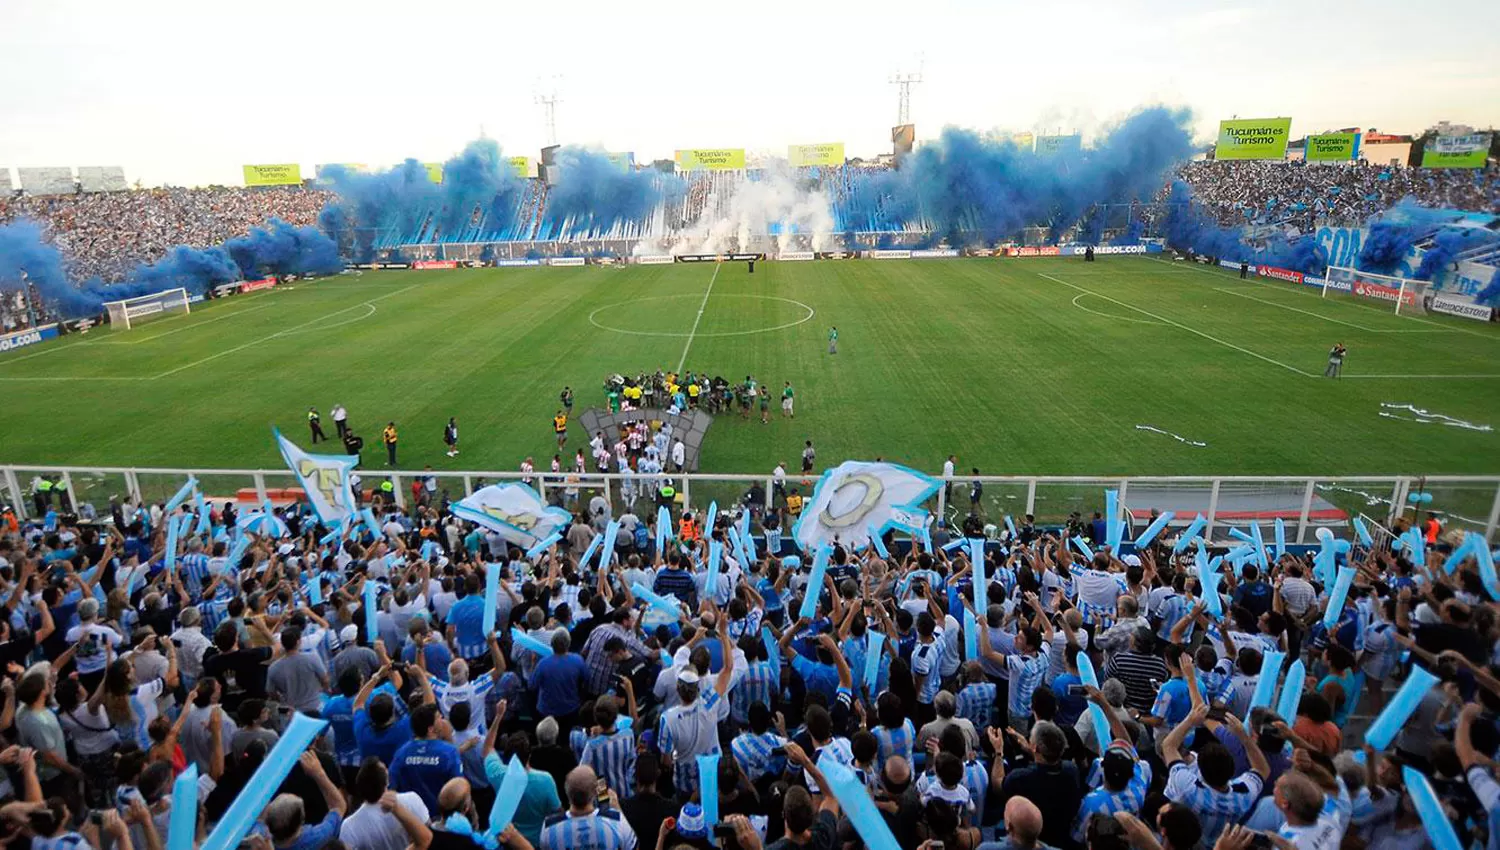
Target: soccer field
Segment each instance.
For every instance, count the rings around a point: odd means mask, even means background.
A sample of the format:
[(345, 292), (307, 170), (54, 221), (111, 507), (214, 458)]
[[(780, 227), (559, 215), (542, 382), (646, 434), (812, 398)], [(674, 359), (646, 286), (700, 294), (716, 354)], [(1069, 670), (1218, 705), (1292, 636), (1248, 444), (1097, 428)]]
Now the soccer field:
[[(379, 428), (393, 419), (401, 430), (400, 467), (459, 470), (514, 469), (529, 454), (544, 469), (555, 450), (550, 421), (565, 383), (577, 392), (577, 411), (603, 404), (602, 382), (608, 373), (681, 368), (797, 389), (797, 419), (719, 416), (705, 439), (703, 471), (765, 473), (780, 459), (795, 465), (805, 439), (815, 440), (820, 467), (847, 459), (880, 457), (936, 472), (949, 452), (986, 474), (1285, 475), (1488, 473), (1500, 472), (1500, 434), (1382, 416), (1382, 403), (1408, 404), (1469, 422), (1500, 426), (1500, 328), (1444, 316), (1394, 316), (1389, 306), (1281, 283), (1239, 280), (1229, 272), (1147, 258), (1109, 257), (1088, 265), (1079, 258), (761, 263), (750, 276), (743, 264), (364, 272), (237, 296), (125, 331), (101, 330), (0, 355), (0, 463), (279, 468), (271, 425), (306, 446), (305, 410), (315, 404), (333, 434), (329, 409), (341, 402), (366, 442), (366, 466), (384, 463)], [(1342, 380), (1322, 379), (1328, 348), (1340, 340), (1350, 349)], [(460, 422), (463, 453), (446, 458), (440, 436), (450, 415)], [(839, 328), (839, 354), (826, 353), (829, 325)], [(585, 444), (574, 426), (568, 452)]]

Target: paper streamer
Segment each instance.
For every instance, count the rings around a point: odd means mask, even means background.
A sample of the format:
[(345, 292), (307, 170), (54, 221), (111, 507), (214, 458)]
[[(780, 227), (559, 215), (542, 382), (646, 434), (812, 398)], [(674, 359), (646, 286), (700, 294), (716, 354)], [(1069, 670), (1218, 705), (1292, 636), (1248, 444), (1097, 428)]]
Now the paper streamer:
[(636, 599), (667, 612), (675, 618), (682, 617), (682, 610), (679, 603), (657, 594), (650, 589), (639, 583), (632, 583), (632, 592)]
[(1254, 546), (1254, 553), (1262, 571), (1268, 570), (1268, 566), (1265, 550), (1265, 545), (1262, 530), (1258, 522), (1253, 522), (1251, 528)]
[(600, 564), (601, 569), (607, 568), (615, 551), (615, 543), (620, 528), (618, 520), (611, 520), (606, 527), (601, 545)]
[(985, 543), (983, 539), (970, 539), (970, 556), (973, 568), (973, 591), (975, 611), (982, 616), (988, 613), (988, 578), (986, 572), (987, 568), (985, 556)]
[(489, 563), (486, 565), (486, 580), (484, 594), (484, 610), (482, 614), (482, 629), (486, 638), (494, 634), (496, 625), (500, 572), (499, 564)]
[(1185, 444), (1196, 447), (1207, 447), (1206, 443), (1198, 441), (1190, 440), (1180, 435), (1148, 425), (1140, 424), (1135, 426), (1136, 430), (1142, 430), (1165, 435)]
[(711, 598), (716, 596), (719, 577), (722, 568), (723, 548), (722, 542), (716, 539), (710, 539), (709, 544), (707, 576), (705, 582), (705, 594)]
[(713, 827), (718, 823), (719, 794), (718, 789), (718, 771), (720, 754), (697, 755), (700, 797), (705, 827), (711, 832)]
[(212, 526), (211, 512), (206, 504), (201, 491), (195, 490), (194, 494), (195, 500), (195, 509), (198, 516), (195, 534), (204, 534), (210, 531)]
[(1192, 543), (1193, 539), (1200, 535), (1206, 524), (1206, 519), (1202, 514), (1198, 514), (1179, 538), (1173, 548), (1173, 553), (1176, 554), (1181, 552), (1187, 548)]
[(768, 663), (774, 672), (777, 692), (779, 692), (781, 654), (779, 645), (776, 637), (768, 625), (762, 625), (760, 634), (768, 659)]
[[(301, 713), (296, 713), (276, 744), (204, 841), (198, 850), (230, 850), (237, 847), (275, 794), (303, 751), (307, 749), (328, 724), (326, 720), (317, 720)], [(186, 830), (190, 842), (196, 830)]]
[(1440, 800), (1435, 793), (1428, 780), (1422, 773), (1409, 766), (1405, 766), (1402, 770), (1403, 779), (1407, 790), (1432, 843), (1433, 850), (1461, 850), (1461, 846), (1457, 835)]
[(523, 648), (545, 658), (555, 655), (551, 646), (527, 634), (518, 627), (512, 627), (511, 632), (512, 643), (516, 647)]
[(1278, 517), (1274, 522), (1274, 541), (1275, 545), (1274, 554), (1275, 559), (1278, 561), (1285, 555), (1286, 549), (1286, 543), (1285, 524), (1283, 519)]
[[(1102, 708), (1089, 699), (1088, 710), (1091, 717), (1099, 753), (1103, 756), (1112, 741), (1109, 721)], [(1100, 686), (1096, 671), (1086, 651), (1080, 652), (1077, 659), (1080, 679), (1083, 684), (1098, 689)]]
[(176, 516), (168, 516), (165, 521), (166, 527), (166, 545), (164, 557), (164, 568), (169, 571), (175, 568), (177, 558), (178, 538), (180, 524)]
[(883, 644), (886, 639), (884, 634), (871, 630), (867, 630), (868, 643), (863, 674), (863, 680), (868, 700), (874, 700), (878, 684)]
[(1161, 532), (1165, 529), (1175, 516), (1173, 511), (1165, 511), (1149, 524), (1140, 536), (1135, 539), (1135, 546), (1137, 550), (1142, 550), (1149, 546)]
[(882, 538), (875, 526), (871, 525), (867, 530), (872, 545), (879, 556), (884, 559), (889, 559), (891, 555)]
[(979, 659), (978, 626), (973, 613), (966, 607), (963, 612), (963, 629), (965, 652), (965, 659), (970, 661)]
[(198, 770), (195, 762), (189, 762), (188, 767), (175, 780), (172, 792), (172, 805), (169, 821), (166, 849), (171, 850), (192, 850), (196, 837), (199, 802), (198, 793)]
[(1341, 614), (1356, 572), (1353, 567), (1340, 567), (1337, 572), (1337, 578), (1330, 593), (1329, 600), (1322, 621), (1325, 629), (1331, 632)]
[(1248, 725), (1253, 710), (1258, 707), (1268, 707), (1276, 693), (1281, 667), (1285, 658), (1285, 652), (1277, 650), (1266, 650), (1263, 654), (1262, 667), (1243, 722)]
[(534, 545), (527, 551), (525, 556), (529, 559), (545, 553), (547, 549), (559, 542), (563, 538), (559, 532), (555, 532)]
[(1292, 663), (1285, 678), (1277, 705), (1277, 714), (1290, 724), (1294, 721), (1305, 683), (1306, 677), (1304, 662), (1299, 658)]
[(1092, 561), (1094, 554), (1087, 544), (1081, 536), (1074, 536), (1070, 541), (1073, 546), (1082, 554), (1085, 559)]
[(799, 613), (800, 617), (811, 619), (816, 617), (820, 595), (822, 591), (830, 554), (830, 548), (825, 545), (819, 547), (815, 554), (809, 581)]
[(491, 809), (487, 834), (493, 836), (497, 835), (511, 825), (528, 782), (528, 773), (519, 758), (512, 758), (508, 763)]
[(1410, 674), (1397, 693), (1387, 704), (1368, 729), (1364, 741), (1377, 751), (1386, 749), (1425, 696), (1440, 680), (1422, 666), (1413, 666)]
[(592, 538), (578, 562), (580, 569), (586, 566), (603, 542), (603, 537), (596, 533)]
[(1119, 503), (1118, 490), (1105, 490), (1105, 499), (1106, 544), (1114, 555), (1118, 558), (1123, 529), (1119, 521)]
[(850, 769), (835, 762), (830, 762), (820, 767), (829, 786), (827, 790), (831, 791), (869, 850), (900, 850), (897, 840), (871, 798), (865, 784), (858, 779)]
[(363, 594), (365, 614), (366, 636), (372, 648), (378, 636), (377, 617), (378, 588), (372, 579), (367, 578), (364, 583)]
[(170, 516), (182, 504), (190, 497), (196, 488), (198, 483), (195, 477), (189, 476), (186, 482), (166, 504), (163, 510), (164, 515)]
[(655, 545), (657, 557), (664, 558), (667, 538), (670, 530), (671, 522), (670, 513), (667, 506), (663, 505), (658, 508), (657, 520), (655, 532)]
[(1221, 576), (1215, 572), (1211, 566), (1203, 542), (1198, 539), (1195, 563), (1201, 587), (1201, 591), (1208, 613), (1216, 619), (1223, 619), (1222, 602), (1218, 589)]
[(1353, 518), (1353, 524), (1359, 540), (1362, 546), (1367, 549), (1372, 549), (1374, 545), (1373, 540), (1364, 522), (1358, 515)]
[(1401, 404), (1382, 402), (1380, 408), (1391, 410), (1404, 410), (1413, 413), (1418, 418), (1411, 418), (1382, 412), (1378, 414), (1383, 417), (1407, 421), (1413, 421), (1425, 424), (1439, 424), (1483, 432), (1490, 432), (1495, 429), (1489, 424), (1480, 424), (1418, 408), (1410, 404)]

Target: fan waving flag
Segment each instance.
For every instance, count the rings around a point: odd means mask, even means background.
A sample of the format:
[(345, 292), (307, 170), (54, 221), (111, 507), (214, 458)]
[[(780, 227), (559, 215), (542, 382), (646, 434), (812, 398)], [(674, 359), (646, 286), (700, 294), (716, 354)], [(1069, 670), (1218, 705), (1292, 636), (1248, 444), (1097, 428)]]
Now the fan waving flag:
[(570, 520), (570, 515), (565, 509), (548, 506), (533, 487), (518, 483), (504, 483), (482, 488), (451, 507), (452, 512), (459, 517), (495, 531), (508, 542), (522, 549), (529, 549), (564, 528)]
[(920, 536), (930, 516), (921, 505), (941, 488), (942, 481), (898, 464), (848, 461), (823, 473), (791, 534), (803, 551), (813, 551), (836, 540), (844, 546), (858, 549), (867, 545), (872, 535), (878, 536), (892, 527)]
[(314, 455), (303, 451), (278, 431), (273, 429), (282, 456), (293, 473), (323, 526), (330, 527), (342, 522), (358, 510), (351, 484), (351, 473), (358, 461), (355, 455)]

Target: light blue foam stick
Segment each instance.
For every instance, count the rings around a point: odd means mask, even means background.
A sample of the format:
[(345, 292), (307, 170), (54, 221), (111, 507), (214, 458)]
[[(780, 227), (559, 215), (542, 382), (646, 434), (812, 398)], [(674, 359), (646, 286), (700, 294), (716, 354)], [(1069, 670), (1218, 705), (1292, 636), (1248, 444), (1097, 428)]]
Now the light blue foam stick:
[(892, 556), (889, 551), (875, 526), (872, 525), (868, 527), (868, 533), (872, 544), (877, 554), (884, 559), (888, 559)]
[(633, 583), (632, 592), (636, 599), (644, 602), (651, 606), (669, 613), (675, 618), (682, 617), (682, 610), (679, 603), (657, 594), (647, 587), (640, 583)]
[(383, 537), (383, 533), (377, 521), (371, 508), (366, 507), (361, 510), (360, 516), (363, 522), (370, 530), (375, 539), (378, 540)]
[(607, 568), (614, 553), (616, 540), (620, 526), (618, 520), (611, 520), (606, 527), (601, 545), (600, 564), (601, 569)]
[(777, 689), (779, 690), (781, 654), (778, 642), (769, 625), (762, 625), (761, 632), (761, 637), (768, 659), (768, 663), (773, 671)]
[(715, 525), (718, 512), (716, 500), (711, 502), (703, 528), (703, 533), (711, 538), (713, 529)]
[(190, 475), (184, 485), (169, 499), (164, 508), (164, 515), (170, 516), (174, 511), (190, 497), (197, 487), (197, 482), (196, 478)]
[(705, 828), (711, 831), (718, 822), (719, 797), (718, 784), (718, 771), (720, 754), (697, 755), (700, 796)]
[(1328, 604), (1322, 619), (1324, 628), (1331, 631), (1341, 614), (1356, 572), (1353, 567), (1339, 567), (1337, 573), (1337, 577), (1330, 593)]
[(1137, 550), (1145, 549), (1165, 529), (1175, 516), (1173, 511), (1165, 511), (1152, 521), (1135, 541), (1135, 546)]
[(482, 630), (487, 640), (494, 633), (496, 626), (500, 573), (500, 565), (493, 563), (486, 563), (486, 580), (484, 594), (484, 610), (482, 614)]
[(985, 557), (985, 543), (983, 539), (970, 539), (970, 556), (973, 568), (973, 587), (974, 605), (976, 612), (982, 615), (987, 613), (988, 607), (988, 601), (987, 597), (988, 587), (987, 567)]
[(918, 530), (923, 549), (928, 553), (932, 553), (934, 550), (932, 543), (930, 527), (925, 523), (920, 526)]
[(170, 571), (175, 567), (177, 558), (178, 536), (181, 524), (176, 517), (169, 516), (165, 521), (167, 531), (164, 558), (164, 569)]
[(487, 834), (493, 836), (497, 835), (511, 825), (529, 780), (527, 769), (518, 757), (513, 757), (508, 763), (491, 809)]
[(831, 791), (869, 850), (900, 850), (897, 840), (870, 796), (866, 785), (849, 768), (831, 761), (823, 772)]
[(243, 532), (236, 530), (237, 537), (231, 548), (228, 558), (226, 562), (227, 566), (237, 569), (245, 553), (251, 544), (251, 540), (249, 534)]
[(1274, 520), (1274, 541), (1275, 545), (1274, 554), (1275, 559), (1278, 561), (1286, 554), (1286, 541), (1285, 524), (1283, 519), (1279, 517)]
[(750, 513), (749, 509), (742, 509), (739, 519), (738, 525), (740, 534), (745, 540), (748, 546), (751, 542)]
[(863, 673), (863, 680), (868, 698), (874, 700), (878, 683), (883, 644), (886, 638), (883, 633), (872, 630), (866, 630), (869, 638)]
[(1304, 662), (1299, 658), (1291, 664), (1282, 687), (1277, 705), (1277, 714), (1289, 721), (1295, 718), (1297, 709), (1301, 699), (1306, 677)]
[(1265, 552), (1265, 546), (1263, 534), (1259, 522), (1252, 522), (1251, 529), (1253, 538), (1254, 552), (1256, 558), (1263, 573), (1269, 568)]
[(960, 537), (952, 540), (941, 547), (942, 551), (946, 553), (951, 553), (962, 547), (965, 543), (965, 538)]
[(1231, 537), (1244, 543), (1253, 545), (1254, 541), (1253, 536), (1249, 533), (1236, 528), (1230, 528), (1229, 533)]
[(1243, 722), (1249, 725), (1251, 712), (1256, 708), (1269, 706), (1275, 696), (1281, 668), (1285, 658), (1285, 652), (1277, 650), (1268, 650), (1263, 653), (1261, 670)]
[(190, 761), (187, 768), (174, 782), (172, 794), (172, 806), (169, 821), (169, 828), (167, 850), (192, 850), (196, 836), (197, 818), (199, 805), (198, 790), (198, 772), (196, 762)]
[(1106, 544), (1115, 556), (1119, 557), (1119, 552), (1123, 529), (1119, 521), (1119, 505), (1118, 490), (1105, 490)]
[(330, 531), (320, 539), (320, 545), (326, 545), (340, 540), (344, 537), (350, 522), (350, 517), (346, 516), (333, 525)]
[(212, 514), (206, 503), (201, 491), (195, 489), (194, 493), (195, 501), (195, 509), (197, 516), (196, 534), (204, 534), (210, 532), (212, 528)]
[(1222, 602), (1218, 589), (1221, 576), (1212, 569), (1204, 544), (1200, 538), (1197, 545), (1195, 564), (1200, 582), (1202, 595), (1206, 605), (1207, 612), (1215, 619), (1223, 619)]
[(978, 625), (971, 610), (965, 608), (963, 612), (963, 629), (965, 652), (965, 660), (971, 661), (979, 659)]
[(1471, 556), (1478, 557), (1473, 544), (1479, 542), (1482, 548), (1483, 543), (1472, 534), (1466, 534), (1458, 546), (1453, 549), (1444, 563), (1444, 572), (1450, 575), (1460, 567), (1465, 559)]
[[(1098, 750), (1102, 755), (1106, 752), (1112, 740), (1111, 726), (1107, 717), (1102, 709), (1090, 699), (1088, 705), (1088, 710), (1092, 719)], [(1079, 678), (1082, 684), (1096, 688), (1100, 687), (1096, 671), (1086, 652), (1079, 652), (1078, 657)]]
[(723, 552), (723, 545), (720, 540), (711, 538), (709, 542), (708, 563), (707, 575), (705, 582), (705, 594), (711, 598), (715, 596), (722, 566)]
[(1365, 735), (1365, 742), (1378, 751), (1385, 749), (1431, 689), (1439, 683), (1438, 678), (1421, 666), (1413, 666), (1411, 672), (1396, 694), (1371, 724)]
[(1173, 550), (1174, 554), (1182, 552), (1190, 545), (1195, 538), (1199, 536), (1206, 525), (1206, 519), (1202, 514), (1198, 514), (1185, 530), (1174, 545)]
[(799, 613), (799, 617), (804, 617), (810, 620), (816, 617), (820, 595), (823, 589), (824, 580), (830, 557), (830, 547), (826, 545), (819, 546), (815, 554), (810, 577)]
[(1422, 773), (1409, 766), (1405, 766), (1402, 771), (1404, 783), (1435, 850), (1461, 850), (1460, 842), (1444, 808), (1427, 779)]
[(1090, 548), (1081, 536), (1075, 536), (1069, 541), (1083, 556), (1087, 561), (1092, 561), (1094, 554)]
[(755, 561), (755, 543), (748, 531), (731, 527), (730, 535), (740, 560), (742, 570), (748, 574)]
[(534, 558), (546, 552), (546, 550), (561, 540), (562, 536), (560, 532), (554, 532), (546, 538), (538, 542), (528, 549), (525, 556), (529, 559)]
[(315, 563), (311, 570), (311, 575), (308, 581), (307, 586), (309, 600), (311, 605), (319, 605), (324, 602), (321, 585), (322, 575)]
[(1354, 516), (1353, 521), (1354, 528), (1362, 546), (1367, 549), (1372, 549), (1374, 545), (1372, 537), (1363, 521), (1359, 516)]
[(317, 720), (299, 712), (295, 714), (279, 740), (207, 837), (198, 850), (230, 850), (236, 848), (279, 788), (302, 752), (313, 742), (328, 724), (326, 720)]
[(670, 532), (671, 521), (670, 513), (666, 505), (661, 505), (658, 510), (655, 537), (655, 545), (657, 556), (662, 559), (665, 555), (666, 540)]
[(555, 653), (550, 645), (528, 635), (518, 627), (512, 627), (511, 632), (512, 643), (516, 647), (522, 648), (532, 652), (544, 659), (551, 656)]
[(363, 596), (365, 616), (366, 636), (372, 647), (379, 636), (377, 621), (378, 588), (372, 579), (366, 578), (363, 589)]
[(1477, 544), (1474, 548), (1483, 585), (1493, 600), (1500, 601), (1500, 582), (1497, 578), (1493, 555), (1484, 540), (1476, 534), (1471, 532), (1468, 538), (1477, 540)]
[(1415, 566), (1420, 567), (1425, 566), (1425, 542), (1420, 530), (1414, 528), (1407, 532), (1408, 544), (1408, 548), (1411, 554), (1412, 561)]
[(1004, 517), (1005, 524), (1012, 538), (1019, 538), (1018, 530), (1011, 516), (1007, 514)]
[(579, 567), (581, 568), (588, 564), (591, 558), (602, 544), (603, 540), (602, 535), (595, 534), (586, 548), (578, 563)]

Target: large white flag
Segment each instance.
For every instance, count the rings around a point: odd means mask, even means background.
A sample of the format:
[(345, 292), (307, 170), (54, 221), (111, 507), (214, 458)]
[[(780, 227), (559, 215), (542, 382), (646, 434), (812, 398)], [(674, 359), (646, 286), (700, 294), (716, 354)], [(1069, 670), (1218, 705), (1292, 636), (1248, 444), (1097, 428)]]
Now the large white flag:
[(358, 462), (357, 456), (343, 455), (317, 455), (306, 453), (276, 430), (275, 434), (279, 448), (287, 465), (295, 476), (323, 525), (332, 526), (357, 513), (358, 509), (351, 485), (350, 473)]
[(518, 483), (505, 483), (485, 487), (451, 506), (452, 512), (461, 518), (494, 530), (507, 541), (521, 548), (529, 548), (562, 529), (571, 519), (569, 512), (561, 508), (548, 506), (533, 487)]
[(931, 517), (921, 504), (935, 494), (941, 486), (940, 480), (898, 464), (848, 461), (823, 473), (791, 534), (805, 553), (836, 541), (848, 547), (859, 548), (867, 544), (871, 536), (896, 528), (919, 535)]

